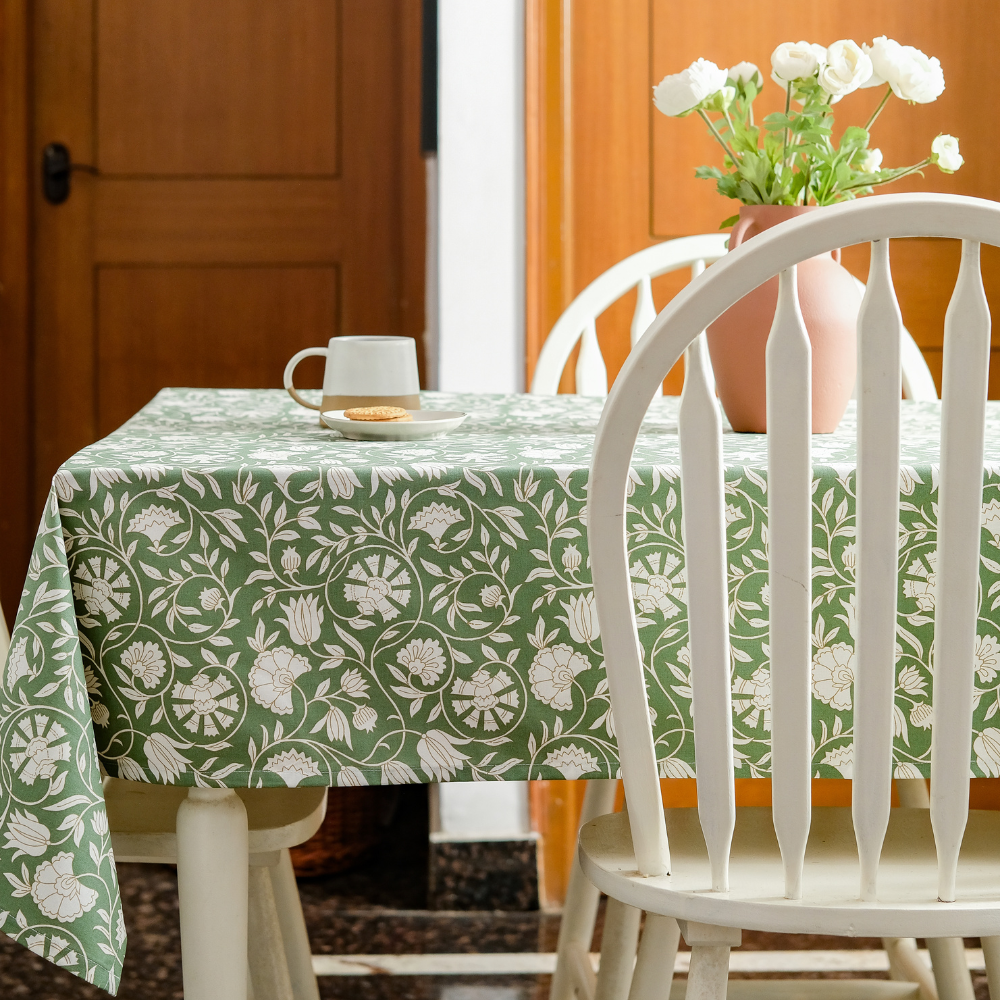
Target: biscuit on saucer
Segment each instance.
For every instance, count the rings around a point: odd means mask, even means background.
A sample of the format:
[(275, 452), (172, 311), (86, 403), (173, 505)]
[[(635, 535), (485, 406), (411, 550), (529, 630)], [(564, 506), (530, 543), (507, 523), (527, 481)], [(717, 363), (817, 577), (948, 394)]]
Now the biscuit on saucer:
[(344, 410), (344, 417), (351, 420), (357, 421), (402, 422), (411, 421), (412, 417), (405, 409), (395, 406), (377, 405), (379, 406), (357, 407)]

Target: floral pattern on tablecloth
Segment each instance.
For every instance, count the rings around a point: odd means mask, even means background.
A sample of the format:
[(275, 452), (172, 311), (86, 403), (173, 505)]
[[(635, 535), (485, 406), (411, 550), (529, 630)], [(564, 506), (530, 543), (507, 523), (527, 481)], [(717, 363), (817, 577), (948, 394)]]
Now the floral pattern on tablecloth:
[[(166, 390), (120, 430), (68, 460), (53, 480), (0, 685), (0, 860), (0, 929), (69, 970), (114, 992), (126, 944), (97, 762), (111, 775), (161, 783), (244, 786), (601, 777), (617, 774), (616, 743), (586, 550), (586, 475), (602, 400), (587, 398), (424, 394), (423, 407), (467, 410), (470, 420), (446, 438), (404, 443), (346, 441), (279, 391)], [(633, 585), (660, 770), (663, 777), (692, 777), (694, 761), (676, 428), (677, 400), (655, 400), (634, 454), (627, 519)], [(851, 776), (854, 652), (854, 404), (836, 434), (814, 437), (814, 774)], [(934, 601), (938, 404), (904, 403), (898, 650), (894, 744), (896, 776), (927, 774), (932, 720), (930, 658)], [(768, 775), (770, 723), (765, 442), (761, 436), (725, 434), (736, 774), (745, 777)], [(976, 657), (975, 739), (969, 754), (972, 774), (1000, 776), (1000, 500), (1000, 408), (991, 407), (983, 514), (982, 607)]]

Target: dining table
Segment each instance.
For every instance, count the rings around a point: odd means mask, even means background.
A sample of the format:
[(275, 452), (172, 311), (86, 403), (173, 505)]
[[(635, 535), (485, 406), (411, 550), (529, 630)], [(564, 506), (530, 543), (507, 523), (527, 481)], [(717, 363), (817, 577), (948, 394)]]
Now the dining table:
[[(55, 475), (41, 519), (0, 685), (0, 930), (39, 955), (114, 993), (127, 941), (102, 790), (102, 777), (201, 787), (350, 786), (444, 781), (607, 778), (619, 775), (615, 731), (589, 566), (586, 515), (588, 472), (601, 397), (421, 393), (423, 409), (465, 411), (467, 421), (446, 436), (410, 441), (353, 441), (327, 428), (280, 390), (164, 389), (123, 427), (69, 459)], [(633, 455), (625, 517), (637, 630), (643, 648), (651, 723), (662, 778), (696, 776), (677, 438), (678, 398), (653, 400)], [(852, 776), (855, 603), (855, 403), (851, 403), (836, 433), (813, 436), (813, 643), (811, 668), (814, 776)], [(929, 774), (940, 403), (903, 401), (893, 775), (916, 778)], [(737, 777), (768, 777), (770, 746), (766, 436), (724, 433), (735, 770)], [(1000, 403), (989, 403), (982, 514), (981, 587), (970, 774), (1000, 777), (1000, 556)]]

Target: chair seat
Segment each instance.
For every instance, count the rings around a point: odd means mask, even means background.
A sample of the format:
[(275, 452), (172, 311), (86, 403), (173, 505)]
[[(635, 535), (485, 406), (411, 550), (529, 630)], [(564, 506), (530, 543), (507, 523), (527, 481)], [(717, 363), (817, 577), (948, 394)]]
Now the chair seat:
[(602, 892), (634, 907), (686, 920), (758, 931), (889, 937), (969, 937), (1000, 934), (1000, 885), (996, 876), (1000, 859), (1000, 812), (970, 811), (959, 867), (957, 902), (944, 904), (936, 899), (937, 865), (928, 809), (892, 809), (879, 871), (879, 902), (865, 903), (859, 899), (860, 874), (850, 808), (813, 808), (811, 831), (806, 854), (802, 900), (783, 899), (783, 870), (769, 808), (738, 808), (730, 867), (730, 892), (712, 893), (707, 852), (695, 808), (665, 810), (672, 868), (670, 876), (642, 877), (637, 870), (627, 818), (622, 812), (601, 816), (580, 829), (580, 860), (584, 873)]
[[(726, 1000), (921, 1000), (920, 987), (914, 983), (868, 979), (816, 980), (731, 980), (727, 982)], [(670, 990), (669, 1000), (685, 1000), (687, 993), (687, 980), (675, 980)]]
[[(143, 783), (108, 777), (103, 785), (115, 859), (121, 862), (177, 862), (176, 818), (179, 805), (186, 798), (188, 789), (184, 787)], [(260, 856), (298, 845), (313, 836), (324, 819), (328, 788), (310, 786), (297, 788), (234, 789), (247, 810), (250, 856)], [(274, 858), (261, 861), (269, 865), (278, 859)]]

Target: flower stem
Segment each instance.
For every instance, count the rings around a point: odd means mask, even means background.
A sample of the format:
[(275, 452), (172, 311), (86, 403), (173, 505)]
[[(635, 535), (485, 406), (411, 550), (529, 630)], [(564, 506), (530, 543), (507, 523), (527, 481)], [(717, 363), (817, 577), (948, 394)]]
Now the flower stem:
[(699, 108), (698, 112), (708, 126), (713, 135), (729, 156), (735, 166), (738, 165), (739, 161), (736, 155), (725, 141), (717, 129), (715, 125), (707, 115), (703, 109)]
[[(783, 167), (785, 166), (788, 142), (790, 135), (789, 128), (786, 126), (783, 137), (783, 142), (781, 162)], [(789, 113), (791, 97), (791, 91), (792, 83), (788, 82), (786, 89), (785, 115), (787, 119)]]
[(924, 160), (884, 180), (878, 181), (853, 184), (840, 189), (842, 191), (846, 191), (866, 187), (873, 187), (878, 186), (896, 181), (919, 171), (931, 164), (931, 158), (929, 157)]
[(866, 131), (870, 131), (872, 126), (880, 114), (882, 110), (892, 95), (892, 91), (891, 86), (887, 86), (886, 92), (878, 106), (871, 116), (865, 127)]

